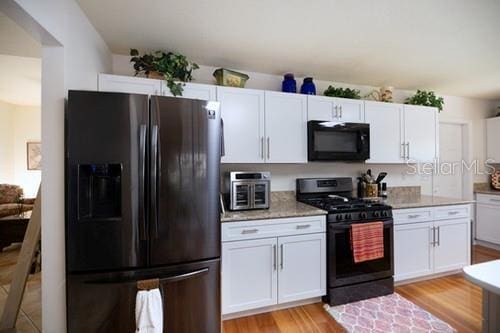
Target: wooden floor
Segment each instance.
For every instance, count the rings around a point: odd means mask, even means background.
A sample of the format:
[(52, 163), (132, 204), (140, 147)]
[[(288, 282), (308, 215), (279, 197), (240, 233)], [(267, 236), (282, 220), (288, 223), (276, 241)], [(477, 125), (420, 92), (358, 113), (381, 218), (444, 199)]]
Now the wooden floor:
[[(398, 293), (450, 324), (460, 332), (480, 332), (481, 326), (482, 297), (480, 289), (467, 281), (459, 274), (401, 286), (395, 289)], [(330, 317), (321, 304), (317, 303), (268, 313), (225, 321), (223, 325), (224, 333), (319, 333), (344, 332), (341, 326)], [(30, 276), (17, 325), (17, 333), (32, 333), (41, 331), (41, 307), (40, 274)], [(13, 268), (19, 251), (19, 247), (13, 246), (0, 253), (0, 314), (3, 309)], [(477, 263), (500, 258), (500, 252), (492, 250), (476, 245), (473, 252), (473, 262)]]
[[(459, 333), (474, 332), (481, 332), (482, 297), (480, 288), (467, 281), (459, 274), (405, 285), (395, 288), (398, 293), (453, 326)], [(321, 303), (309, 305), (226, 321), (223, 323), (224, 333), (306, 333), (341, 332), (345, 331), (323, 310)], [(500, 258), (500, 252), (492, 250), (479, 246), (474, 246), (473, 255), (473, 262), (477, 263)]]

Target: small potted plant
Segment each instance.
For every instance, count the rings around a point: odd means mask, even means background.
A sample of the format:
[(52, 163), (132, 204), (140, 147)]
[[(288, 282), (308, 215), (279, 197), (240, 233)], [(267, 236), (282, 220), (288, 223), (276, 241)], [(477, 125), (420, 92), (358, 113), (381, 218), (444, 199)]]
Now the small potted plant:
[(360, 99), (361, 97), (360, 95), (360, 91), (356, 89), (344, 88), (339, 87), (339, 88), (334, 87), (330, 85), (324, 92), (323, 94), (326, 96), (332, 97), (336, 97), (354, 99)]
[(420, 105), (425, 106), (436, 107), (440, 113), (443, 109), (444, 103), (443, 97), (437, 97), (433, 91), (417, 90), (414, 96), (410, 97), (406, 99), (405, 104)]
[(165, 80), (168, 87), (174, 96), (182, 96), (184, 82), (188, 82), (192, 80), (192, 72), (200, 67), (197, 64), (188, 60), (187, 57), (178, 53), (161, 51), (157, 51), (140, 56), (137, 49), (131, 49), (130, 51), (131, 61), (136, 75), (143, 73), (148, 77), (155, 78), (160, 78)]

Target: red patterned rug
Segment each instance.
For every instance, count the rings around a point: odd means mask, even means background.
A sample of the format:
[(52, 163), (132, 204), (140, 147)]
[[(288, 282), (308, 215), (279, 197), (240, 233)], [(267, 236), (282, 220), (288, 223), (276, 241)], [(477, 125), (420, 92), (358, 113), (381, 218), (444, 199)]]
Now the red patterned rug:
[(389, 295), (332, 307), (325, 305), (325, 308), (333, 318), (343, 326), (349, 332), (358, 333), (387, 333), (391, 332), (398, 333), (445, 333), (457, 332), (450, 325), (434, 316), (396, 293)]

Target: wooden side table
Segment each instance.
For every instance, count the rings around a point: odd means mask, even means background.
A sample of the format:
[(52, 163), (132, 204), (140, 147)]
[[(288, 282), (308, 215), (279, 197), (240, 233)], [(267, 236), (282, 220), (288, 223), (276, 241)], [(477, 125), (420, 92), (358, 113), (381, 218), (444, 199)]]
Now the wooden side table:
[(6, 217), (0, 218), (0, 252), (4, 248), (16, 242), (23, 242), (27, 227), (29, 221), (31, 217), (31, 211), (27, 211), (20, 214)]

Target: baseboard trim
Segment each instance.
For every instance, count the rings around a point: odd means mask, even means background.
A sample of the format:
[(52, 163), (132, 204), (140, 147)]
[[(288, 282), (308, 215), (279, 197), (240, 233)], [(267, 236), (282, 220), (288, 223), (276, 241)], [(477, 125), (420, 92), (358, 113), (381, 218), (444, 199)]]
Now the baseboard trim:
[(492, 243), (485, 241), (478, 240), (476, 239), (474, 243), (476, 244), (474, 245), (478, 245), (489, 248), (499, 251), (500, 251), (500, 245)]
[(257, 309), (247, 310), (239, 312), (227, 314), (222, 316), (222, 321), (227, 320), (259, 314), (263, 313), (295, 307), (309, 304), (321, 302), (321, 297), (313, 297), (315, 298), (310, 298), (298, 301), (290, 302), (271, 306), (259, 308)]
[(432, 279), (434, 279), (451, 275), (461, 274), (463, 272), (462, 269), (456, 269), (450, 271), (433, 274), (420, 277), (412, 278), (404, 280), (396, 281), (395, 282), (395, 287), (400, 286), (417, 282), (420, 282)]

